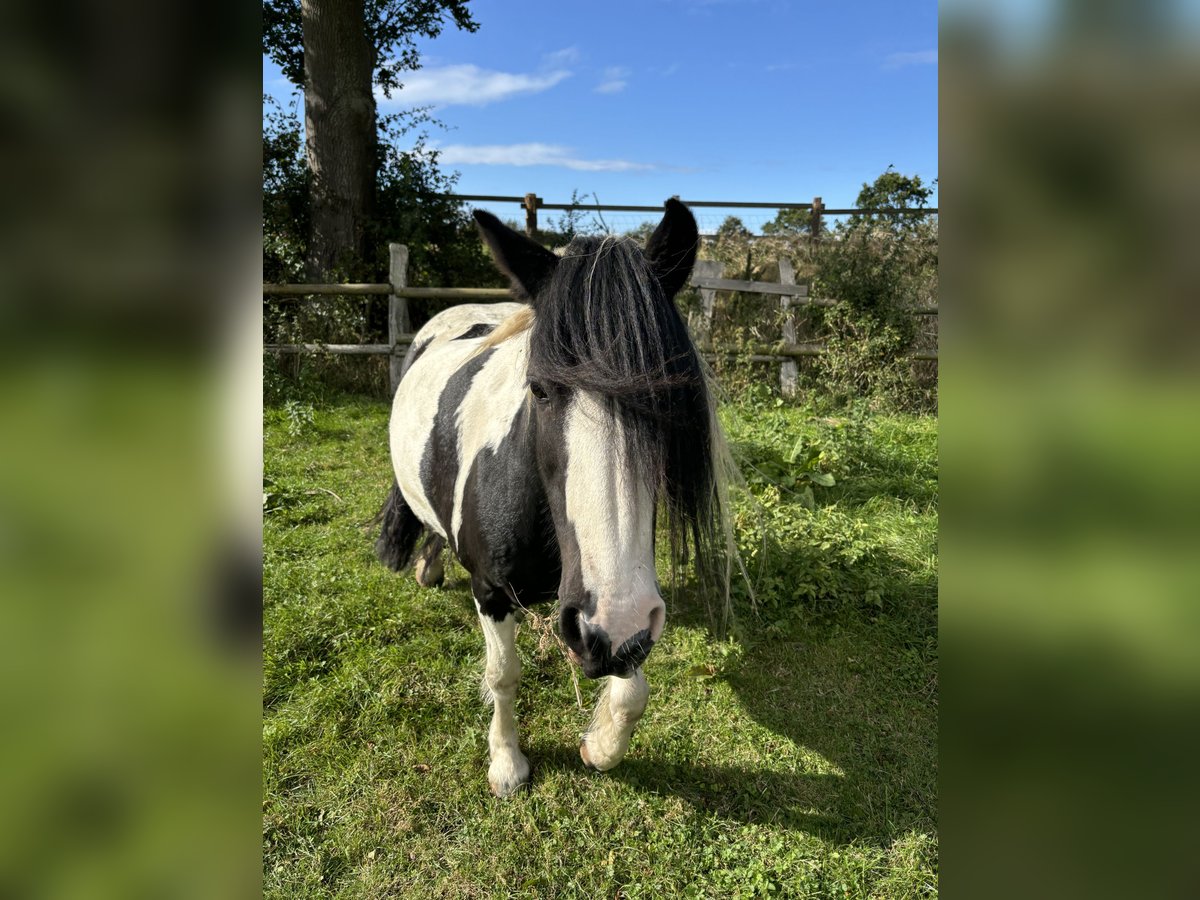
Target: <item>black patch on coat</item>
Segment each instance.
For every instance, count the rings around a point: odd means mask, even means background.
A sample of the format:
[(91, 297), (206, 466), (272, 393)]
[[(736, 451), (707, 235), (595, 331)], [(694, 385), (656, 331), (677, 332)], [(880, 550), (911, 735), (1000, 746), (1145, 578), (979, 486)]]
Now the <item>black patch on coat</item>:
[(456, 340), (464, 340), (478, 338), (486, 336), (495, 330), (495, 324), (478, 323), (471, 326), (462, 334), (453, 339)]
[(552, 600), (560, 580), (559, 554), (552, 521), (534, 457), (535, 429), (530, 408), (527, 404), (518, 411), (504, 440), (496, 450), (485, 447), (472, 461), (464, 492), (458, 557), (472, 574), (472, 587), (480, 612), (500, 622), (515, 609), (516, 601), (526, 605)]
[(432, 430), (421, 459), (420, 476), (425, 493), (440, 522), (452, 548), (458, 553), (456, 541), (451, 529), (455, 485), (459, 471), (458, 432), (456, 422), (457, 412), (475, 377), (495, 351), (490, 348), (470, 359), (450, 376), (440, 396)]
[(566, 415), (574, 396), (574, 392), (555, 385), (546, 386), (547, 400), (538, 403), (536, 415), (536, 449), (537, 465), (554, 529), (560, 562), (561, 577), (558, 594), (563, 610), (574, 608), (590, 616), (595, 614), (596, 600), (583, 584), (580, 549), (574, 528), (567, 514), (565, 503), (565, 480), (568, 464), (568, 453), (565, 441)]

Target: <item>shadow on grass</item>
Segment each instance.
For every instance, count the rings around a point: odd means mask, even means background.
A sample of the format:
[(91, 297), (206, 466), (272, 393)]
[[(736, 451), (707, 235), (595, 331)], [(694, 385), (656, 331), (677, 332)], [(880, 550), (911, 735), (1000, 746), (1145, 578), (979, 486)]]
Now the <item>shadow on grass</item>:
[[(733, 690), (743, 710), (754, 721), (790, 743), (821, 756), (823, 772), (796, 772), (701, 764), (686, 766), (656, 756), (653, 747), (637, 747), (609, 776), (651, 791), (676, 795), (700, 811), (744, 823), (769, 822), (840, 844), (860, 842), (886, 847), (908, 830), (933, 831), (936, 827), (937, 736), (936, 685), (936, 585), (896, 561), (896, 588), (906, 598), (903, 606), (887, 616), (848, 611), (830, 621), (816, 620), (784, 636), (770, 634), (747, 613), (741, 614), (745, 652), (716, 676)], [(674, 610), (675, 624), (707, 627), (708, 614), (700, 601), (682, 602)], [(549, 759), (580, 765), (576, 754), (544, 748)]]
[(839, 842), (862, 841), (884, 846), (908, 829), (933, 830), (936, 819), (937, 729), (936, 696), (936, 586), (915, 581), (909, 585), (911, 602), (927, 606), (886, 616), (849, 612), (833, 621), (808, 626), (791, 640), (752, 636), (740, 661), (719, 676), (733, 689), (746, 713), (759, 724), (792, 743), (814, 752), (842, 773), (838, 778), (746, 772), (750, 784), (775, 781), (770, 797), (788, 802), (792, 807), (781, 814), (785, 821)]
[[(827, 575), (835, 593), (820, 600), (790, 600), (792, 610), (780, 610), (780, 599), (759, 617), (747, 609), (738, 610), (739, 640), (745, 651), (715, 676), (731, 687), (748, 717), (788, 742), (817, 754), (841, 775), (714, 768), (700, 765), (683, 774), (649, 757), (627, 760), (614, 775), (680, 796), (699, 808), (744, 822), (768, 820), (839, 843), (858, 841), (885, 847), (908, 830), (935, 831), (937, 815), (937, 574), (897, 556), (878, 544), (859, 557), (829, 557), (802, 537), (791, 546), (776, 546), (773, 568), (802, 582), (817, 562), (833, 568)], [(923, 505), (937, 500), (921, 463), (898, 465), (898, 459), (868, 461), (866, 474), (837, 505), (850, 509), (877, 496)], [(709, 608), (692, 591), (680, 591), (670, 613), (675, 624), (713, 630)], [(868, 588), (882, 595), (882, 611), (863, 603)], [(783, 627), (768, 624), (783, 616)]]
[(922, 509), (938, 501), (938, 492), (936, 467), (931, 472), (929, 464), (917, 462), (895, 453), (884, 452), (871, 443), (855, 450), (862, 470), (857, 474), (845, 479), (830, 496), (848, 509), (854, 509), (877, 497), (887, 497), (905, 500)]
[[(820, 812), (831, 805), (838, 792), (840, 777), (832, 774), (797, 774), (698, 764), (687, 765), (655, 755), (652, 749), (637, 749), (637, 737), (628, 757), (608, 773), (584, 773), (588, 778), (617, 780), (639, 790), (678, 797), (699, 811), (724, 819), (745, 823), (767, 823), (824, 837), (850, 839), (838, 817)], [(578, 775), (584, 768), (576, 749), (559, 744), (534, 743), (525, 748), (532, 762), (535, 785), (540, 773), (556, 770)], [(787, 802), (779, 803), (781, 797), (789, 798)]]

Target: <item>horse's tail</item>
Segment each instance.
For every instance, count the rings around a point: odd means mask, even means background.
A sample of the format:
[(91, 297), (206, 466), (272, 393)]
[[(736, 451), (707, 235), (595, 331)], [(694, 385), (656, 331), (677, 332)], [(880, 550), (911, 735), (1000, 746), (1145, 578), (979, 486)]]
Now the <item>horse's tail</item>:
[(394, 482), (383, 506), (376, 518), (381, 527), (375, 546), (376, 555), (380, 562), (393, 571), (399, 572), (410, 562), (415, 544), (422, 530), (423, 526), (407, 505), (396, 482)]

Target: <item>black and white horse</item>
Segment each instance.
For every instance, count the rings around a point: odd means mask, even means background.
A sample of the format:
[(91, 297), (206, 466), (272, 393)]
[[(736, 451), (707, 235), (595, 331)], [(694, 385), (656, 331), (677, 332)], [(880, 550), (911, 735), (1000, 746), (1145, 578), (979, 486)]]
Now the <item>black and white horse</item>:
[(690, 275), (698, 241), (695, 219), (683, 204), (673, 199), (644, 250), (627, 239), (579, 237), (557, 256), (480, 210), (474, 214), (497, 265), (509, 278), (519, 303), (456, 306), (435, 316), (416, 334), (393, 405), (389, 440), (396, 481), (384, 506), (376, 553), (397, 572), (408, 563), (423, 529), (429, 534), (416, 559), (416, 578), (423, 586), (441, 582), (441, 552), (447, 543), (468, 572), (487, 647), (485, 685), (494, 707), (489, 739), (491, 790), (504, 797), (528, 782), (531, 766), (519, 747), (513, 708), (520, 664), (513, 638), (522, 607), (559, 598), (561, 635), (571, 658), (589, 678), (612, 676), (579, 751), (586, 764), (605, 771), (621, 761), (649, 696), (641, 666), (663, 631), (666, 611), (655, 572), (656, 517), (661, 509), (675, 562), (703, 562), (715, 546), (722, 509), (714, 456), (722, 445), (702, 365), (673, 299)]

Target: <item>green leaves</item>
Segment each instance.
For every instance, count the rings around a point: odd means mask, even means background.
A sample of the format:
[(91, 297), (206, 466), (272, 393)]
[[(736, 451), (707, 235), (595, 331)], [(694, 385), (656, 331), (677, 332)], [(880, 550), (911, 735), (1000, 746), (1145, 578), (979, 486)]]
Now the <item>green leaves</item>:
[[(768, 401), (729, 411), (724, 420), (753, 497), (742, 497), (735, 508), (735, 530), (762, 616), (772, 634), (788, 634), (805, 621), (838, 621), (850, 611), (875, 615), (903, 604), (925, 581), (910, 574), (930, 567), (928, 547), (917, 534), (936, 535), (936, 423), (931, 419), (870, 413), (861, 404), (835, 417), (813, 415), (796, 408), (777, 409)], [(904, 546), (904, 563), (896, 558), (900, 546)], [(735, 591), (740, 603), (749, 598)]]
[(288, 433), (293, 438), (303, 435), (314, 424), (314, 410), (311, 404), (303, 403), (295, 399), (288, 399), (284, 404), (282, 410)]
[(834, 475), (822, 468), (833, 464), (836, 459), (836, 453), (817, 442), (808, 442), (802, 437), (796, 443), (789, 455), (789, 461), (793, 464), (797, 479), (809, 482), (804, 488), (811, 503), (807, 504), (812, 509), (813, 492), (810, 485), (817, 485), (823, 487), (833, 487), (836, 483)]

